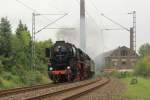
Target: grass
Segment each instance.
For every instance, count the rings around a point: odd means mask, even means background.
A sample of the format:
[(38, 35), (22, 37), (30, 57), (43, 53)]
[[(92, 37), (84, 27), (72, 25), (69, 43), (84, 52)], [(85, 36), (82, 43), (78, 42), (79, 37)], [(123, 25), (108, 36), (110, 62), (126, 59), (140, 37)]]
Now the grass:
[(133, 99), (131, 100), (150, 100), (150, 78), (148, 78), (138, 77), (138, 83), (136, 84), (131, 85), (130, 83), (133, 78), (134, 77), (128, 77), (126, 78), (125, 78), (120, 79), (126, 84), (127, 88), (127, 89), (123, 95), (128, 97), (131, 98)]
[(1, 74), (0, 75), (0, 90), (7, 89), (15, 88), (20, 87), (30, 86), (35, 85), (42, 84), (46, 84), (51, 82), (47, 76), (48, 75), (45, 75), (42, 73), (38, 71), (34, 72), (30, 71), (32, 72), (28, 72), (24, 74), (19, 76), (20, 75), (15, 75), (9, 72), (4, 72)]

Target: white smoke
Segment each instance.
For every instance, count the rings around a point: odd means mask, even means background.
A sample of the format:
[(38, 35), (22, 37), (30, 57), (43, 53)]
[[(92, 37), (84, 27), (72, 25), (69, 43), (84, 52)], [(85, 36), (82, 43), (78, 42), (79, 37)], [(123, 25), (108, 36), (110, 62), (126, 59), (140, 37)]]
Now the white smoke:
[(69, 30), (61, 30), (57, 32), (56, 37), (57, 35), (57, 40), (63, 40), (67, 42), (71, 43), (77, 46), (78, 48), (79, 46), (79, 28), (75, 27), (73, 28), (75, 29)]
[[(101, 27), (98, 27), (94, 22), (93, 24), (93, 20), (88, 18), (87, 20), (86, 18), (86, 52), (89, 56), (95, 60), (94, 58), (96, 57), (98, 60), (97, 56), (101, 53), (102, 53), (103, 49), (103, 43), (102, 38), (104, 37), (101, 37), (100, 28)], [(74, 25), (75, 29), (73, 30), (62, 30), (58, 31), (57, 36), (57, 40), (65, 40), (66, 42), (73, 43), (75, 45), (77, 46), (75, 47), (79, 47), (80, 39), (80, 34), (79, 23), (78, 25)], [(101, 60), (100, 58), (99, 60)], [(98, 65), (97, 63), (96, 65)]]

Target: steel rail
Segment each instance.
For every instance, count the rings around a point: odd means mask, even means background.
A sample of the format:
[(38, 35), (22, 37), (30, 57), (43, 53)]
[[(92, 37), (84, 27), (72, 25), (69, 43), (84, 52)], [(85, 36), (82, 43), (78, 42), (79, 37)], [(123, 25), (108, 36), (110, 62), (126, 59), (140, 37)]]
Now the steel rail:
[[(92, 82), (86, 84), (82, 84), (82, 85), (69, 88), (57, 91), (52, 93), (48, 93), (40, 96), (34, 97), (27, 99), (25, 100), (42, 100), (48, 98), (49, 100), (52, 100), (50, 99), (49, 98), (50, 98), (58, 96), (61, 94), (64, 94), (66, 92), (71, 91), (85, 87), (87, 87), (91, 85), (92, 84), (96, 83), (100, 81), (102, 82), (99, 86), (102, 86), (108, 83), (110, 80), (109, 78), (105, 78), (103, 79), (99, 79)], [(67, 97), (62, 100), (71, 100), (69, 99), (75, 97), (73, 96), (84, 94), (84, 93), (98, 87), (98, 86), (96, 87), (94, 87), (86, 91), (85, 90), (83, 94), (83, 92), (82, 93), (78, 93), (78, 94)], [(58, 100), (61, 100), (59, 97)]]
[(50, 87), (53, 87), (57, 85), (55, 84), (49, 83), (51, 84), (37, 85), (36, 85), (28, 87), (17, 88), (4, 90), (0, 90), (0, 97), (2, 97), (10, 95), (18, 94), (29, 91), (33, 91), (37, 89), (42, 89)]
[(0, 90), (0, 98), (3, 97), (12, 95), (19, 94), (26, 92), (32, 91), (40, 89), (44, 89), (54, 87), (60, 85), (62, 85), (74, 83), (79, 82), (77, 81), (73, 82), (69, 82), (65, 83), (67, 82), (63, 83), (53, 83), (55, 84), (51, 83), (47, 84), (35, 85), (27, 87), (16, 88), (12, 89)]
[(85, 91), (81, 92), (78, 93), (64, 98), (63, 100), (72, 100), (77, 98), (88, 93), (93, 91), (94, 90), (103, 86), (109, 83), (111, 79), (109, 77), (108, 80), (103, 83), (99, 85), (89, 89)]

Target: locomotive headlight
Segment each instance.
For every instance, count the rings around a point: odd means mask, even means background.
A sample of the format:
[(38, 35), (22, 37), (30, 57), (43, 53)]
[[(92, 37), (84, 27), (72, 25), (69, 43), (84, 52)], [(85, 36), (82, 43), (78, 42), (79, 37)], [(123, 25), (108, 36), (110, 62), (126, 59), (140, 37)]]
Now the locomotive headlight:
[(68, 66), (67, 69), (70, 69), (70, 66)]
[(48, 69), (51, 71), (54, 69), (51, 67)]

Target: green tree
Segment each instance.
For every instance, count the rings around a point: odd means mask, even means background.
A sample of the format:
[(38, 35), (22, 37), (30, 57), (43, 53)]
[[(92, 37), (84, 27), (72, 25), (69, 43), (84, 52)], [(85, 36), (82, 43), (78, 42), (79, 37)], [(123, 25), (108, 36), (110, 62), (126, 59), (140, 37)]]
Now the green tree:
[(16, 35), (20, 42), (23, 48), (24, 47), (28, 47), (31, 39), (30, 32), (29, 32), (27, 27), (24, 23), (23, 25), (20, 19), (19, 24), (16, 30)]
[(144, 44), (140, 47), (139, 52), (140, 58), (139, 58), (137, 63), (135, 69), (136, 74), (144, 76), (150, 76), (150, 44), (146, 43), (147, 44)]
[(8, 21), (7, 17), (3, 17), (2, 19), (1, 17), (0, 28), (0, 49), (1, 47), (0, 51), (0, 55), (2, 56), (9, 57), (11, 54), (11, 38), (12, 34), (10, 22)]
[(28, 30), (27, 26), (20, 21), (19, 22), (18, 26), (15, 32), (15, 34), (12, 34), (11, 30), (11, 26), (7, 18), (2, 18), (0, 24), (0, 67), (0, 88), (14, 88), (20, 86), (24, 86), (36, 84), (41, 84), (46, 83), (50, 80), (48, 80), (47, 69), (47, 61), (45, 57), (45, 48), (51, 47), (53, 44), (51, 40), (41, 41), (35, 41), (35, 45), (36, 49), (35, 53), (36, 59), (36, 70), (30, 70), (29, 63), (30, 63), (30, 59), (31, 51), (30, 53), (31, 42), (31, 38), (30, 33)]
[(30, 43), (31, 39), (30, 34), (26, 26), (27, 25), (22, 24), (22, 22), (20, 21), (18, 26), (16, 30), (16, 34), (13, 38), (12, 40), (13, 48), (13, 54), (15, 55), (15, 59), (14, 59), (17, 64), (17, 65), (22, 66), (29, 67), (29, 62), (30, 58), (29, 60), (30, 54)]
[(47, 61), (45, 55), (45, 48), (50, 48), (53, 44), (50, 38), (49, 40), (37, 42), (36, 42), (35, 46), (36, 44), (36, 62), (37, 70), (39, 70), (40, 72), (44, 72), (47, 73), (44, 71), (47, 71)]
[(5, 66), (3, 65), (1, 59), (0, 61), (0, 74), (4, 71), (3, 67)]
[(150, 56), (146, 56), (138, 60), (137, 66), (136, 66), (135, 70), (136, 74), (144, 76), (150, 76)]
[(22, 31), (24, 31), (29, 32), (26, 25), (22, 24), (22, 21), (20, 19), (19, 24), (16, 30), (16, 34), (18, 37), (22, 35)]
[(144, 57), (145, 56), (150, 55), (150, 44), (146, 43), (142, 45), (139, 50), (140, 57)]

